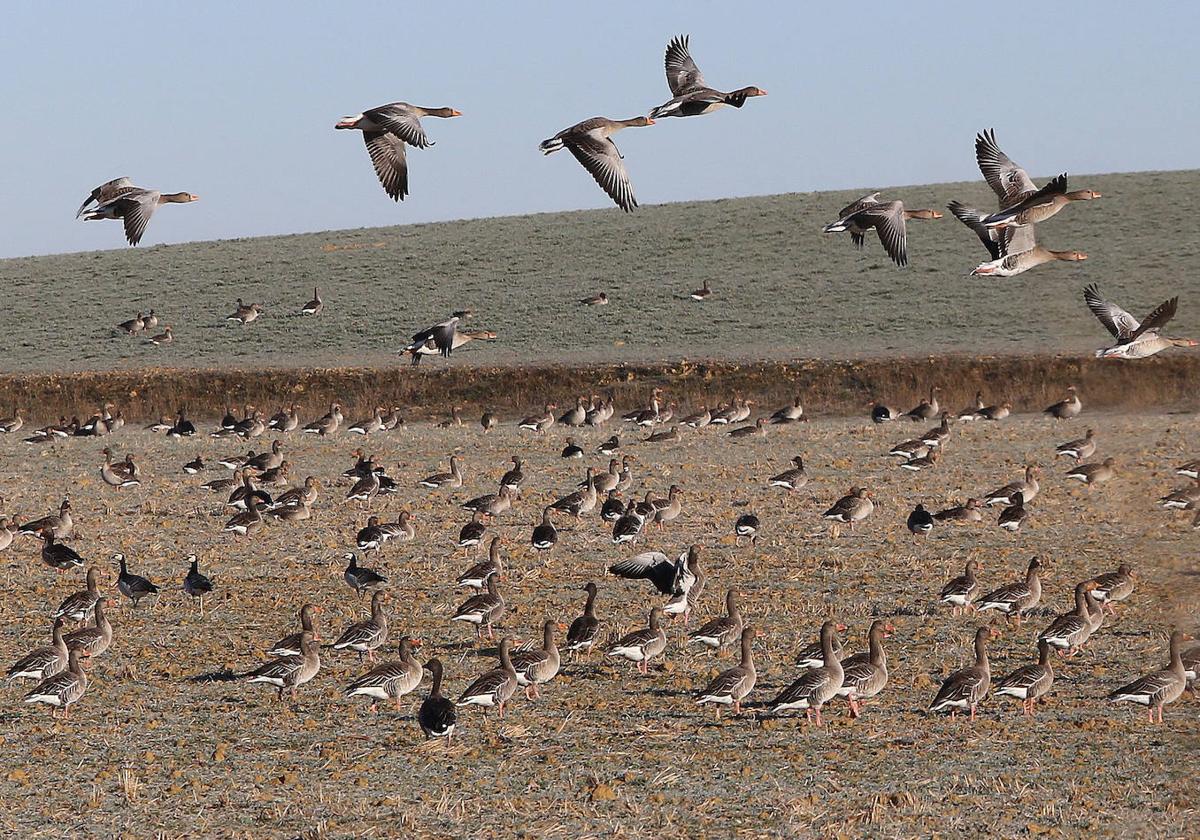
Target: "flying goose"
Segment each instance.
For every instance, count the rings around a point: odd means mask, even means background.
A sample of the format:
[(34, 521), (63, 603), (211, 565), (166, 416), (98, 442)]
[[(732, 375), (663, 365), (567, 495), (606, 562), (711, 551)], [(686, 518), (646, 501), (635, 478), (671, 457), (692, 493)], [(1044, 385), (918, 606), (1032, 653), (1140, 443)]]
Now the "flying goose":
[(720, 719), (720, 705), (732, 706), (734, 715), (741, 715), (741, 702), (754, 688), (757, 677), (752, 655), (752, 643), (757, 631), (752, 627), (747, 627), (740, 633), (741, 657), (738, 665), (724, 671), (714, 678), (705, 688), (698, 692), (696, 701), (698, 705), (712, 703), (716, 711), (716, 719)]
[(432, 108), (421, 107), (402, 102), (394, 102), (367, 110), (358, 115), (345, 117), (335, 125), (336, 129), (361, 130), (367, 150), (378, 178), (388, 196), (398, 203), (409, 194), (406, 145), (422, 150), (435, 144), (427, 138), (420, 121), (421, 117), (428, 116), (450, 118), (462, 116), (461, 112), (450, 107)]
[(492, 330), (474, 328), (460, 329), (455, 328), (447, 341), (448, 351), (439, 346), (436, 337), (431, 334), (422, 339), (422, 333), (416, 334), (411, 343), (401, 350), (401, 354), (408, 353), (411, 357), (413, 366), (418, 365), (422, 357), (429, 355), (441, 355), (448, 358), (450, 352), (473, 340), (482, 340), (489, 341), (497, 339), (497, 333)]
[(1171, 347), (1195, 347), (1200, 345), (1195, 339), (1164, 337), (1160, 331), (1175, 316), (1178, 305), (1178, 297), (1174, 297), (1159, 304), (1143, 321), (1139, 322), (1119, 306), (1103, 299), (1095, 283), (1084, 288), (1084, 300), (1091, 311), (1117, 341), (1115, 345), (1095, 351), (1096, 358), (1129, 359), (1147, 358)]
[(987, 696), (991, 682), (990, 665), (987, 654), (987, 641), (994, 631), (987, 627), (979, 627), (975, 635), (974, 647), (975, 661), (973, 665), (954, 672), (948, 676), (941, 686), (929, 708), (931, 712), (949, 710), (952, 719), (961, 710), (969, 710), (971, 722), (975, 720), (977, 706)]
[(623, 211), (630, 212), (638, 206), (621, 153), (611, 139), (612, 134), (629, 127), (641, 127), (653, 125), (654, 119), (643, 116), (622, 120), (614, 120), (603, 117), (594, 117), (565, 129), (549, 139), (542, 141), (539, 147), (544, 154), (548, 155), (563, 148), (567, 148), (592, 176), (596, 182)]
[(1181, 697), (1186, 684), (1186, 672), (1182, 661), (1181, 650), (1184, 635), (1180, 630), (1173, 630), (1170, 635), (1169, 647), (1170, 651), (1169, 660), (1167, 668), (1144, 676), (1111, 692), (1107, 697), (1110, 702), (1131, 702), (1146, 705), (1152, 723), (1157, 709), (1158, 723), (1162, 723), (1163, 707)]
[(994, 694), (1014, 697), (1022, 700), (1023, 715), (1030, 716), (1034, 714), (1036, 701), (1050, 690), (1055, 680), (1050, 658), (1050, 645), (1045, 639), (1039, 639), (1038, 644), (1038, 663), (1021, 666), (1000, 680), (995, 686)]
[(1025, 169), (1019, 166), (1000, 149), (996, 141), (994, 129), (988, 129), (976, 135), (975, 144), (976, 162), (985, 180), (996, 194), (1002, 211), (1008, 211), (1010, 219), (999, 218), (995, 222), (1019, 225), (1025, 225), (1047, 220), (1072, 201), (1099, 199), (1101, 194), (1090, 189), (1066, 193), (1066, 175), (1061, 175), (1039, 190)]
[(680, 35), (670, 40), (665, 53), (665, 67), (667, 82), (673, 98), (650, 111), (650, 118), (655, 119), (666, 117), (685, 117), (708, 114), (726, 106), (741, 108), (748, 98), (768, 95), (766, 91), (754, 86), (747, 86), (727, 93), (708, 87), (689, 51), (689, 35)]
[(456, 705), (442, 694), (443, 674), (443, 666), (440, 660), (435, 657), (427, 661), (422, 667), (431, 672), (432, 686), (429, 694), (418, 710), (418, 723), (426, 739), (434, 737), (445, 737), (450, 744), (457, 719)]
[(881, 243), (888, 255), (897, 266), (903, 267), (908, 264), (906, 222), (910, 219), (920, 219), (933, 220), (942, 218), (942, 213), (931, 209), (908, 210), (900, 200), (880, 204), (871, 196), (867, 196), (842, 209), (837, 221), (824, 225), (823, 233), (851, 232), (855, 244), (861, 247), (866, 232), (875, 229)]
[(135, 246), (141, 241), (151, 216), (158, 207), (164, 204), (194, 202), (200, 197), (187, 192), (166, 193), (137, 187), (125, 176), (103, 184), (92, 191), (77, 212), (76, 218), (83, 216), (84, 220), (122, 219), (126, 238), (130, 245)]

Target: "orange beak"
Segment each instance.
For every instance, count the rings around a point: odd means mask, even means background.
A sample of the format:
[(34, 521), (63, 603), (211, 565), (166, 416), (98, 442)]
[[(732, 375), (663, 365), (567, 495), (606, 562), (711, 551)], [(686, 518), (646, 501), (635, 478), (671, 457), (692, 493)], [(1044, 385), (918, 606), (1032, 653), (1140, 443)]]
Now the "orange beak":
[(651, 119), (652, 118), (647, 118), (647, 125), (653, 125), (655, 124), (655, 120)]
[(455, 109), (451, 109), (451, 116), (453, 117), (457, 117), (462, 116), (462, 112), (459, 111)]

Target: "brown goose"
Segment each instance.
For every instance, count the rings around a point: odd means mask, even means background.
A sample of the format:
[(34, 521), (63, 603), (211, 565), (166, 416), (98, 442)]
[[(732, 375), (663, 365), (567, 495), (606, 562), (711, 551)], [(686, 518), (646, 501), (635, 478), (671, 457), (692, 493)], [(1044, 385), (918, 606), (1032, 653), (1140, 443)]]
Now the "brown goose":
[(559, 651), (555, 643), (555, 629), (562, 629), (555, 621), (547, 620), (543, 626), (543, 645), (541, 649), (520, 651), (512, 655), (511, 660), (519, 685), (525, 688), (526, 699), (533, 700), (540, 698), (538, 686), (547, 683), (557, 675), (561, 663)]
[(792, 458), (793, 467), (771, 477), (768, 481), (770, 486), (783, 488), (790, 492), (794, 492), (805, 486), (808, 482), (808, 476), (805, 470), (802, 456), (797, 455)]
[(1037, 700), (1050, 691), (1054, 681), (1054, 675), (1050, 657), (1050, 645), (1045, 639), (1038, 639), (1038, 662), (1020, 667), (1001, 679), (995, 686), (994, 694), (1014, 697), (1022, 700), (1023, 715), (1030, 716), (1034, 714)]
[(106, 446), (102, 451), (105, 457), (105, 461), (100, 470), (102, 478), (107, 485), (118, 487), (130, 487), (139, 486), (138, 469), (131, 455), (127, 455), (125, 461), (114, 463), (112, 459), (112, 450)]
[(1080, 464), (1074, 467), (1065, 474), (1067, 478), (1079, 480), (1090, 488), (1091, 485), (1108, 481), (1117, 475), (1115, 458), (1110, 457), (1099, 463)]
[(546, 432), (555, 422), (554, 410), (556, 406), (549, 403), (545, 405), (543, 414), (537, 415), (533, 415), (523, 418), (518, 424), (518, 428), (533, 431), (540, 434)]
[(1067, 389), (1068, 396), (1043, 410), (1044, 413), (1058, 419), (1069, 419), (1078, 415), (1083, 408), (1075, 386), (1071, 385)]
[(384, 603), (388, 595), (381, 591), (375, 591), (372, 596), (371, 605), (371, 615), (369, 619), (351, 624), (331, 646), (336, 650), (352, 650), (358, 653), (361, 662), (365, 653), (368, 661), (375, 662), (374, 651), (387, 641), (388, 633), (388, 621)]
[(1028, 512), (1024, 505), (1023, 497), (1020, 491), (1015, 491), (1010, 498), (1010, 504), (1000, 512), (997, 522), (997, 526), (1012, 533), (1018, 532), (1028, 517)]
[(305, 631), (301, 633), (300, 647), (303, 653), (298, 656), (290, 655), (282, 656), (263, 664), (246, 675), (247, 682), (271, 685), (277, 687), (277, 699), (282, 702), (285, 691), (289, 692), (292, 699), (296, 699), (298, 687), (312, 680), (320, 670), (319, 649), (312, 633)]
[(1099, 619), (1104, 614), (1098, 608), (1093, 611), (1097, 604), (1090, 596), (1092, 584), (1086, 581), (1077, 584), (1074, 594), (1074, 610), (1060, 615), (1038, 636), (1039, 642), (1043, 641), (1057, 650), (1060, 654), (1073, 655), (1084, 645), (1095, 630), (1099, 628)]
[(245, 304), (242, 298), (237, 298), (234, 312), (225, 318), (226, 321), (236, 321), (243, 327), (257, 320), (261, 315), (264, 310), (263, 306), (257, 303)]
[(5, 678), (9, 681), (16, 679), (31, 679), (44, 680), (67, 670), (69, 653), (63, 634), (63, 618), (55, 617), (52, 627), (52, 644), (47, 647), (36, 648), (8, 668)]
[(1162, 329), (1176, 314), (1178, 303), (1178, 296), (1163, 302), (1140, 322), (1120, 307), (1101, 298), (1098, 288), (1094, 283), (1084, 289), (1085, 303), (1117, 341), (1115, 345), (1097, 350), (1095, 354), (1097, 358), (1134, 359), (1146, 358), (1173, 347), (1197, 347), (1199, 342), (1187, 338), (1172, 338), (1162, 335)]
[(1056, 446), (1056, 456), (1067, 456), (1078, 462), (1090, 457), (1096, 451), (1095, 431), (1089, 427), (1084, 438), (1073, 440)]
[(1099, 199), (1101, 194), (1091, 190), (1082, 190), (1071, 193), (1065, 193), (1065, 175), (1061, 190), (1038, 189), (1025, 169), (1016, 164), (998, 146), (993, 128), (976, 134), (975, 147), (977, 164), (987, 183), (997, 195), (1001, 209), (1009, 211), (1009, 224), (1026, 225), (1047, 220), (1072, 201)]
[(653, 125), (655, 120), (644, 116), (622, 120), (614, 120), (603, 117), (594, 117), (563, 130), (551, 138), (543, 141), (539, 147), (546, 156), (563, 148), (567, 148), (592, 176), (596, 182), (623, 211), (630, 212), (638, 206), (621, 153), (610, 138), (612, 134), (629, 127), (641, 127)]
[(895, 264), (901, 267), (908, 265), (906, 226), (906, 221), (912, 219), (936, 220), (942, 218), (942, 213), (931, 209), (906, 210), (902, 201), (880, 203), (873, 198), (879, 195), (875, 192), (874, 197), (868, 196), (860, 199), (842, 210), (838, 220), (823, 227), (823, 233), (851, 232), (856, 245), (861, 246), (866, 232), (874, 228), (884, 249)]
[(67, 597), (61, 603), (52, 615), (52, 618), (62, 618), (67, 621), (81, 622), (87, 620), (92, 616), (96, 604), (100, 599), (98, 584), (99, 568), (92, 567), (87, 570), (86, 577), (86, 588)]
[(851, 716), (856, 718), (861, 716), (861, 703), (878, 695), (886, 687), (888, 680), (887, 664), (883, 641), (892, 631), (891, 626), (880, 620), (874, 620), (871, 625), (868, 634), (868, 652), (857, 654), (842, 661), (844, 675), (842, 687), (836, 692), (836, 696), (847, 698), (851, 712)]
[(1092, 585), (1091, 594), (1109, 613), (1115, 613), (1114, 604), (1123, 601), (1131, 595), (1134, 589), (1136, 576), (1132, 566), (1127, 563), (1122, 563), (1116, 571), (1101, 574), (1086, 582)]
[(136, 187), (126, 176), (108, 182), (94, 189), (77, 212), (76, 218), (83, 216), (84, 220), (119, 219), (123, 221), (125, 236), (130, 245), (135, 246), (141, 241), (149, 221), (155, 210), (164, 204), (197, 202), (199, 196), (186, 192), (166, 193)]
[(939, 402), (937, 396), (941, 389), (935, 386), (930, 388), (928, 399), (922, 399), (918, 405), (903, 415), (913, 421), (930, 420), (938, 417), (941, 411)]
[(770, 422), (773, 424), (788, 424), (798, 422), (807, 422), (808, 418), (805, 414), (800, 395), (796, 395), (792, 403), (777, 410), (771, 415)]
[(978, 562), (973, 559), (967, 561), (964, 574), (949, 581), (942, 589), (939, 594), (939, 603), (952, 605), (952, 615), (957, 615), (964, 612), (968, 609), (975, 609), (973, 602), (978, 590), (978, 582), (976, 576), (978, 569)]
[(954, 672), (944, 681), (929, 708), (931, 712), (949, 710), (951, 717), (955, 717), (959, 710), (969, 710), (971, 722), (975, 720), (977, 706), (986, 696), (990, 688), (991, 678), (990, 665), (987, 654), (987, 641), (994, 631), (986, 627), (979, 627), (976, 633), (974, 643), (975, 661), (974, 665)]
[(339, 403), (333, 402), (327, 414), (303, 427), (303, 432), (309, 434), (317, 434), (323, 437), (336, 433), (344, 419), (342, 407)]
[(417, 482), (419, 486), (430, 489), (447, 488), (458, 488), (462, 486), (463, 480), (461, 469), (461, 462), (458, 456), (451, 456), (449, 463), (449, 472), (437, 473), (426, 477)]
[(345, 697), (364, 696), (372, 699), (371, 711), (376, 711), (378, 701), (390, 699), (394, 701), (396, 709), (400, 710), (401, 698), (418, 687), (423, 677), (422, 665), (413, 656), (413, 649), (420, 646), (419, 641), (406, 637), (400, 641), (397, 661), (382, 662), (349, 684), (344, 691)]
[(833, 536), (837, 536), (841, 524), (849, 524), (852, 531), (855, 523), (868, 517), (874, 511), (874, 504), (871, 498), (871, 493), (862, 487), (852, 487), (848, 493), (839, 500), (823, 514), (823, 518), (834, 523), (832, 530)]
[(1186, 685), (1186, 673), (1182, 660), (1182, 643), (1185, 637), (1180, 630), (1173, 630), (1170, 635), (1170, 658), (1166, 669), (1151, 673), (1113, 691), (1107, 696), (1110, 702), (1131, 702), (1146, 705), (1152, 723), (1157, 709), (1157, 721), (1162, 724), (1162, 712), (1165, 705), (1173, 702), (1181, 696)]
[(707, 687), (698, 693), (696, 701), (698, 705), (713, 704), (716, 711), (716, 718), (720, 720), (720, 707), (732, 705), (734, 715), (741, 715), (741, 701), (753, 690), (757, 677), (752, 655), (752, 643), (756, 632), (753, 627), (746, 627), (741, 633), (741, 657), (738, 665), (722, 672), (709, 683)]
[(488, 707), (497, 707), (499, 717), (504, 717), (506, 704), (515, 692), (518, 686), (517, 674), (513, 666), (510, 655), (511, 641), (507, 638), (500, 640), (499, 649), (500, 667), (487, 671), (470, 684), (464, 691), (457, 702), (457, 706), (476, 705)]
[(838, 694), (844, 682), (844, 671), (834, 647), (836, 624), (831, 621), (825, 621), (821, 628), (822, 665), (806, 672), (780, 693), (771, 703), (770, 711), (774, 714), (797, 709), (805, 710), (807, 722), (821, 727), (821, 707)]
[(650, 610), (648, 627), (634, 631), (622, 637), (609, 648), (608, 655), (623, 658), (636, 664), (637, 669), (643, 674), (648, 674), (648, 661), (665, 650), (667, 640), (665, 631), (661, 624), (662, 608), (655, 606)]
[(1019, 627), (1022, 614), (1032, 610), (1040, 602), (1042, 587), (1038, 571), (1041, 565), (1038, 558), (1034, 557), (1029, 562), (1024, 580), (1007, 584), (988, 593), (978, 600), (977, 610), (983, 611), (995, 608), (1009, 617), (1016, 616)]
[(673, 98), (650, 111), (650, 117), (654, 119), (665, 117), (685, 117), (709, 114), (723, 107), (741, 108), (748, 98), (768, 95), (766, 91), (754, 86), (748, 86), (726, 93), (707, 86), (689, 51), (689, 35), (680, 35), (672, 39), (667, 46), (665, 57), (665, 66), (667, 82)]
[(77, 649), (81, 652), (91, 657), (100, 656), (108, 650), (113, 638), (113, 628), (105, 613), (106, 608), (115, 606), (115, 601), (101, 598), (94, 607), (94, 626), (79, 629), (67, 634), (64, 639), (69, 649)]
[(569, 627), (565, 641), (564, 649), (569, 652), (588, 652), (594, 644), (598, 635), (600, 623), (595, 613), (595, 601), (597, 593), (597, 586), (592, 582), (588, 582), (583, 588), (587, 593), (583, 614), (576, 618)]
[(354, 129), (362, 131), (364, 142), (378, 178), (388, 196), (398, 203), (409, 194), (406, 145), (422, 150), (435, 144), (427, 138), (419, 119), (426, 116), (449, 118), (462, 116), (461, 112), (450, 107), (432, 108), (421, 107), (402, 102), (394, 102), (367, 110), (360, 114), (344, 118), (335, 125), (335, 129)]
[(314, 641), (320, 641), (320, 635), (315, 624), (315, 615), (324, 611), (321, 607), (307, 602), (301, 608), (299, 612), (299, 618), (301, 625), (301, 630), (284, 637), (277, 642), (267, 651), (267, 655), (276, 657), (291, 656), (303, 656), (303, 651), (302, 645), (304, 632), (310, 634)]
[(80, 657), (88, 655), (76, 649), (69, 650), (67, 670), (45, 679), (25, 695), (25, 703), (44, 703), (52, 706), (52, 716), (56, 715), (56, 710), (62, 709), (63, 717), (69, 718), (69, 707), (80, 699), (86, 690), (88, 682), (87, 676), (80, 664)]
[(712, 651), (720, 650), (742, 635), (743, 621), (738, 604), (738, 592), (734, 589), (729, 589), (726, 598), (726, 615), (713, 618), (697, 629), (688, 634), (688, 642), (700, 642)]
[(486, 591), (473, 596), (460, 605), (450, 621), (465, 621), (476, 625), (476, 637), (481, 640), (483, 628), (486, 626), (489, 639), (494, 638), (493, 625), (502, 617), (506, 610), (505, 600), (498, 590), (497, 579), (499, 574), (489, 574), (484, 582)]
[(1040, 468), (1035, 465), (1027, 465), (1024, 479), (1012, 482), (984, 496), (984, 504), (991, 506), (1001, 504), (1005, 505), (1012, 504), (1012, 498), (1015, 493), (1020, 493), (1024, 504), (1031, 502), (1038, 494), (1040, 487), (1037, 477), (1040, 473)]
[(984, 506), (980, 500), (972, 497), (967, 499), (964, 504), (952, 506), (932, 514), (934, 519), (941, 522), (977, 522), (982, 520), (980, 509)]
[(490, 541), (487, 559), (475, 564), (457, 578), (456, 582), (457, 586), (482, 590), (486, 585), (487, 579), (493, 575), (503, 575), (503, 565), (500, 552), (501, 538), (497, 536)]

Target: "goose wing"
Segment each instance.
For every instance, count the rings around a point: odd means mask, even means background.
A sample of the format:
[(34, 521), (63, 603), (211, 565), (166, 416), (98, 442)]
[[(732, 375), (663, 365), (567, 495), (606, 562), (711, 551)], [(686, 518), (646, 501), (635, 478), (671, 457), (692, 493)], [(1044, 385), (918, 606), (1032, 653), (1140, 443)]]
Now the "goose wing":
[(1135, 332), (1139, 330), (1141, 325), (1137, 319), (1120, 307), (1103, 299), (1096, 284), (1091, 284), (1084, 288), (1084, 301), (1096, 317), (1115, 338), (1126, 342), (1130, 340)]
[(691, 90), (704, 87), (705, 83), (701, 73), (690, 54), (689, 45), (689, 35), (676, 36), (669, 44), (665, 54), (665, 69), (668, 86), (674, 96), (679, 96)]
[(404, 103), (394, 103), (367, 111), (364, 115), (404, 142), (417, 148), (426, 148), (434, 144), (427, 137), (419, 120), (419, 115), (413, 111)]
[(1002, 208), (1018, 202), (1022, 196), (1036, 191), (1036, 187), (1026, 171), (1005, 154), (997, 145), (993, 128), (989, 129), (977, 135), (975, 143), (977, 164), (986, 181), (998, 197)]
[(404, 141), (393, 133), (385, 131), (363, 131), (363, 139), (377, 176), (386, 193), (395, 201), (399, 201), (409, 194), (407, 163)]
[(597, 183), (622, 210), (630, 212), (638, 205), (620, 152), (611, 139), (598, 137), (589, 133), (567, 135), (563, 139), (563, 143)]
[(874, 227), (885, 250), (898, 267), (907, 265), (906, 227), (903, 212), (902, 202), (890, 202), (889, 204), (869, 206), (852, 215), (852, 219), (861, 228)]
[(1130, 340), (1135, 340), (1142, 335), (1159, 329), (1171, 320), (1176, 314), (1178, 302), (1178, 297), (1174, 297), (1162, 303), (1151, 312), (1131, 335)]

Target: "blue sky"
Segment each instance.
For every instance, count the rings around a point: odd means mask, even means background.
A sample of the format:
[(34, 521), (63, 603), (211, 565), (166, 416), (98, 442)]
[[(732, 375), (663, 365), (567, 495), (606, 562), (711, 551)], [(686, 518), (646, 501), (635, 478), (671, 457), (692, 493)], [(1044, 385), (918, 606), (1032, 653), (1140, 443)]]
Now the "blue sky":
[[(613, 206), (568, 154), (542, 158), (537, 142), (593, 114), (624, 119), (669, 99), (661, 66), (665, 43), (676, 33), (691, 33), (693, 54), (710, 84), (727, 89), (753, 84), (770, 91), (744, 108), (627, 131), (618, 138), (642, 204), (786, 192), (896, 185), (975, 178), (972, 135), (994, 125), (1002, 146), (1037, 175), (1199, 167), (1200, 109), (1192, 40), (1200, 27), (1200, 3), (1144, 6), (1122, 2), (873, 3), (852, 9), (840, 4), (609, 1), (598, 16), (590, 4), (239, 2), (8, 3), (1, 37), (6, 73), (1, 257), (123, 246), (117, 222), (75, 222), (72, 214), (91, 187), (122, 174), (145, 186), (200, 194), (201, 202), (156, 213), (143, 244)], [(411, 196), (399, 206), (388, 200), (374, 177), (359, 135), (332, 129), (338, 118), (393, 100), (459, 108), (462, 119), (425, 121), (435, 147), (409, 153)]]

